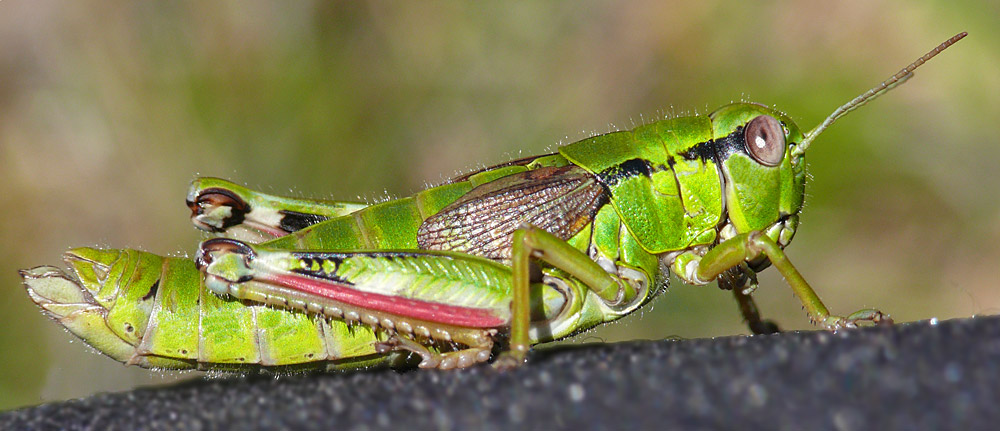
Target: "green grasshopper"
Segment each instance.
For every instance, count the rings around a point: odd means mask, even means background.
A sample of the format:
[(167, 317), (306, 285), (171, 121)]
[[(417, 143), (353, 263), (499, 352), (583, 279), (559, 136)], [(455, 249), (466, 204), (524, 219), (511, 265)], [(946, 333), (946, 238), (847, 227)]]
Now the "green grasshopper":
[(196, 226), (221, 236), (202, 242), (195, 259), (171, 258), (129, 249), (73, 248), (64, 257), (72, 273), (48, 266), (21, 271), (29, 296), (50, 316), (92, 346), (121, 362), (152, 368), (240, 369), (246, 367), (318, 366), (336, 369), (374, 366), (414, 353), (424, 368), (462, 368), (491, 359), (495, 346), (506, 344), (494, 362), (499, 368), (522, 365), (531, 345), (563, 338), (633, 312), (666, 288), (669, 272), (690, 284), (703, 285), (715, 280), (732, 290), (753, 333), (774, 332), (777, 326), (760, 318), (751, 296), (758, 272), (773, 264), (786, 280), (813, 322), (829, 330), (892, 322), (888, 315), (870, 308), (844, 316), (832, 315), (782, 251), (794, 237), (804, 196), (804, 154), (811, 143), (837, 119), (909, 79), (917, 67), (965, 36), (964, 32), (949, 39), (895, 75), (834, 111), (823, 123), (804, 134), (786, 114), (762, 105), (741, 102), (724, 106), (706, 116), (677, 117), (581, 140), (545, 155), (521, 159), (471, 173), (408, 197), (371, 205), (269, 196), (218, 178), (195, 180), (186, 199)]

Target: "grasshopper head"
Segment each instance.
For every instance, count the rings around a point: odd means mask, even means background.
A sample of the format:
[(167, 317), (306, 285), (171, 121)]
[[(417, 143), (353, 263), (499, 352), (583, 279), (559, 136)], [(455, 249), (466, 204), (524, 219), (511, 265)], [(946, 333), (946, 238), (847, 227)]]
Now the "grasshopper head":
[(725, 187), (724, 191), (728, 221), (732, 229), (726, 229), (721, 233), (723, 241), (736, 234), (756, 230), (765, 231), (779, 243), (786, 244), (794, 233), (798, 214), (803, 204), (805, 177), (803, 153), (796, 151), (804, 137), (797, 125), (783, 113), (762, 105), (746, 103), (726, 105), (710, 114), (714, 140), (724, 143), (720, 147), (720, 167), (724, 176)]
[(797, 225), (797, 216), (802, 207), (805, 177), (804, 154), (815, 138), (839, 118), (882, 95), (909, 79), (916, 68), (965, 36), (963, 31), (947, 40), (894, 75), (838, 108), (819, 125), (804, 133), (783, 113), (761, 105), (745, 103), (731, 104), (718, 109), (710, 115), (713, 129), (713, 139), (722, 142), (720, 157), (721, 166), (725, 179), (725, 200), (730, 224), (719, 234), (723, 241), (736, 234), (756, 230), (763, 231), (783, 247), (791, 240)]

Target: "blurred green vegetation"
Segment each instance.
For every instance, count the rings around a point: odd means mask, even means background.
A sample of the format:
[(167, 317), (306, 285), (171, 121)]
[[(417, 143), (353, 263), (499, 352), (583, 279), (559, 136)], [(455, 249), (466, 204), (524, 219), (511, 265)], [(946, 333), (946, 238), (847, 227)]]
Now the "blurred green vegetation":
[[(642, 2), (492, 3), (278, 2), (269, 1), (175, 2), (9, 0), (0, 2), (0, 294), (0, 409), (167, 381), (178, 376), (125, 367), (92, 351), (42, 316), (24, 294), (15, 269), (56, 262), (66, 247), (92, 245), (136, 248), (171, 255), (190, 253), (200, 237), (189, 224), (183, 198), (188, 182), (197, 175), (223, 176), (271, 192), (344, 199), (405, 195), (466, 170), (552, 149), (555, 145), (670, 115), (703, 113), (736, 99), (778, 106), (809, 129), (832, 110), (960, 30), (971, 35), (925, 67), (907, 85), (842, 120), (810, 148), (807, 207), (789, 255), (835, 312), (877, 305), (901, 321), (997, 313), (1000, 302), (1000, 182), (994, 174), (1000, 155), (995, 123), (1000, 116), (1000, 36), (995, 32), (998, 2)], [(668, 293), (626, 322), (578, 336), (583, 341), (712, 336), (746, 333), (728, 292), (674, 284)], [(765, 314), (790, 329), (811, 328), (791, 293), (773, 270), (765, 272), (757, 298)]]

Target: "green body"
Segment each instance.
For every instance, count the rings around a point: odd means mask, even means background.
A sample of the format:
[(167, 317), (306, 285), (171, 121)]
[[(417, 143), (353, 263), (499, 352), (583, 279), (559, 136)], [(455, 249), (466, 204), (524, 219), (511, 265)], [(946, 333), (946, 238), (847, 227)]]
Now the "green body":
[(195, 226), (224, 236), (202, 242), (194, 261), (129, 250), (75, 249), (65, 255), (73, 275), (48, 265), (21, 272), (30, 297), (49, 315), (97, 349), (122, 362), (146, 367), (228, 369), (249, 366), (355, 368), (383, 363), (395, 353), (408, 352), (421, 356), (420, 367), (461, 368), (490, 359), (495, 342), (506, 344), (495, 365), (502, 368), (522, 364), (530, 345), (561, 338), (632, 312), (665, 289), (668, 272), (693, 285), (718, 280), (721, 287), (732, 291), (753, 332), (776, 332), (777, 326), (762, 320), (749, 294), (756, 288), (756, 272), (774, 264), (814, 322), (833, 330), (869, 323), (892, 323), (887, 315), (869, 308), (842, 317), (831, 313), (782, 251), (795, 234), (804, 194), (804, 153), (816, 137), (837, 119), (907, 80), (918, 66), (966, 35), (961, 32), (874, 88), (834, 111), (823, 123), (804, 134), (786, 115), (761, 105), (743, 103), (727, 105), (706, 116), (678, 117), (593, 137), (560, 148), (558, 153), (523, 159), (467, 175), (408, 197), (374, 205), (273, 197), (212, 177), (195, 180), (187, 199)]
[[(531, 343), (554, 340), (620, 317), (636, 309), (665, 287), (668, 267), (690, 283), (704, 283), (685, 270), (685, 265), (728, 235), (760, 230), (786, 245), (794, 230), (794, 220), (802, 203), (804, 176), (801, 162), (794, 163), (789, 150), (778, 167), (761, 166), (744, 152), (705, 154), (711, 143), (723, 143), (759, 114), (780, 119), (792, 144), (802, 138), (796, 126), (785, 115), (754, 103), (725, 106), (709, 116), (680, 117), (647, 124), (636, 129), (595, 136), (560, 148), (558, 153), (488, 169), (414, 195), (374, 205), (327, 203), (315, 205), (270, 197), (266, 207), (279, 206), (313, 214), (337, 204), (341, 210), (322, 214), (326, 220), (260, 244), (260, 250), (419, 250), (418, 231), (425, 220), (475, 190), (507, 177), (542, 168), (580, 167), (600, 184), (603, 198), (565, 241), (612, 272), (627, 273), (635, 281), (625, 303), (612, 306), (560, 269), (542, 265), (545, 274), (561, 281), (564, 292), (553, 291), (554, 283), (534, 283), (541, 292), (541, 317), (531, 332)], [(81, 337), (118, 360), (148, 367), (179, 368), (195, 367), (226, 368), (232, 364), (287, 365), (330, 360), (334, 367), (367, 365), (382, 359), (374, 347), (381, 334), (366, 325), (349, 325), (342, 320), (299, 311), (245, 303), (207, 291), (196, 265), (187, 259), (164, 258), (135, 250), (72, 250), (70, 263), (97, 306), (84, 326), (63, 323)], [(498, 288), (467, 283), (460, 286), (462, 297), (490, 296), (488, 310), (510, 321), (509, 269), (498, 264), (500, 277), (508, 277)], [(406, 294), (431, 301), (454, 302), (456, 296), (427, 291)], [(101, 283), (91, 278), (94, 266), (112, 274)], [(463, 249), (461, 242), (450, 245), (451, 251), (476, 256), (476, 248)], [(94, 331), (102, 318), (111, 331)], [(509, 253), (493, 260), (506, 264)], [(245, 189), (235, 189), (240, 194), (255, 193)], [(214, 185), (195, 183), (195, 189)], [(218, 182), (232, 190), (239, 186)]]

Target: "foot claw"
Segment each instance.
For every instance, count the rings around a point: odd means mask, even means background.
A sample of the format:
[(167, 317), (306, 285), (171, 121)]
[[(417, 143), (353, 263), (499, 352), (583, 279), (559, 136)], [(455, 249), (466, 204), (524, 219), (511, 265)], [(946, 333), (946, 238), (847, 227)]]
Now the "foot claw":
[(397, 349), (399, 343), (392, 338), (388, 340), (383, 342), (375, 342), (374, 346), (376, 353), (381, 354), (385, 354)]
[(526, 361), (525, 356), (511, 351), (507, 351), (500, 354), (493, 364), (493, 368), (500, 371), (507, 371), (522, 366)]
[(835, 331), (844, 328), (856, 328), (863, 324), (869, 324), (881, 326), (886, 325), (893, 325), (893, 320), (889, 315), (874, 309), (866, 309), (855, 312), (846, 317), (834, 316), (827, 317), (823, 322), (823, 326), (827, 329)]

